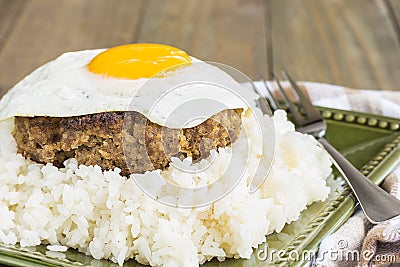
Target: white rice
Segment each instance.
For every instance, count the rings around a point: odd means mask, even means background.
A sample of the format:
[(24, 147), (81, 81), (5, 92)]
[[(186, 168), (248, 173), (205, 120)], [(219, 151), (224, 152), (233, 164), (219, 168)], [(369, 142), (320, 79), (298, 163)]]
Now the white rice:
[[(75, 159), (65, 161), (65, 168), (59, 169), (49, 164), (45, 165), (34, 163), (16, 153), (16, 144), (10, 133), (13, 127), (13, 120), (0, 123), (0, 242), (6, 244), (14, 244), (18, 243), (22, 246), (33, 246), (41, 244), (50, 244), (49, 250), (64, 251), (64, 247), (74, 248), (97, 259), (106, 258), (122, 265), (125, 260), (133, 258), (141, 263), (156, 266), (197, 266), (215, 257), (223, 261), (226, 257), (249, 258), (254, 248), (266, 240), (266, 235), (275, 231), (280, 232), (285, 224), (297, 220), (302, 210), (306, 209), (307, 205), (315, 201), (323, 200), (328, 196), (329, 188), (326, 184), (326, 178), (331, 172), (331, 163), (328, 156), (317, 144), (314, 138), (296, 132), (283, 111), (277, 111), (273, 119), (264, 116), (262, 124), (265, 132), (272, 129), (271, 125), (275, 122), (276, 140), (276, 154), (272, 168), (267, 179), (256, 193), (250, 195), (246, 181), (251, 177), (246, 177), (225, 197), (214, 204), (195, 209), (180, 209), (167, 206), (155, 201), (142, 192), (132, 179), (121, 176), (118, 168), (112, 171), (102, 171), (99, 166), (90, 166), (78, 165)], [(215, 153), (215, 160), (211, 168), (199, 175), (189, 175), (172, 168), (159, 172), (152, 172), (144, 175), (160, 175), (165, 179), (173, 180), (178, 183), (186, 183), (188, 178), (194, 184), (215, 180), (230, 158), (231, 149), (227, 148)], [(251, 145), (254, 161), (262, 154), (261, 160), (269, 154), (261, 152), (260, 144), (256, 141)], [(189, 164), (186, 159), (183, 163), (174, 158), (175, 164)], [(244, 121), (245, 127), (252, 127), (251, 122)], [(233, 146), (241, 146), (240, 138)]]
[(51, 251), (56, 252), (63, 252), (67, 251), (68, 248), (66, 246), (54, 245), (48, 245), (46, 248)]

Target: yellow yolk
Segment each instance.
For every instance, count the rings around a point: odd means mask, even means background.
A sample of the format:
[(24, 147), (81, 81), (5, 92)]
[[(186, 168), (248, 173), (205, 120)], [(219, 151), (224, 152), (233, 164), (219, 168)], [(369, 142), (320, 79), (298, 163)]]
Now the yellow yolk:
[(145, 78), (150, 78), (159, 73), (167, 69), (172, 67), (191, 63), (191, 58), (182, 50), (167, 45), (155, 44), (129, 44), (108, 49), (94, 57), (88, 65), (89, 70), (94, 73), (116, 78), (134, 79)]

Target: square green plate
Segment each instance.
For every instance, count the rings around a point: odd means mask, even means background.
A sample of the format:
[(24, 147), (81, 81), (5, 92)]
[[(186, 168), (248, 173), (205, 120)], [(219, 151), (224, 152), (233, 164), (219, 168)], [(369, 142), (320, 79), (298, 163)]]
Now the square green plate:
[[(266, 244), (260, 245), (250, 259), (229, 259), (221, 263), (216, 260), (207, 263), (203, 266), (304, 266), (308, 261), (311, 254), (317, 250), (318, 245), (322, 238), (336, 230), (354, 211), (356, 204), (355, 198), (347, 185), (342, 181), (336, 169), (332, 180), (337, 181), (331, 183), (332, 192), (326, 201), (313, 203), (301, 215), (299, 220), (288, 225), (278, 234), (274, 233), (268, 236), (268, 250)], [(328, 123), (327, 139), (370, 179), (377, 184), (381, 183), (386, 176), (400, 161), (400, 121), (395, 119), (373, 115), (333, 109), (320, 108)], [(72, 249), (60, 254), (48, 252), (44, 245), (32, 248), (21, 248), (17, 246), (0, 245), (0, 263), (16, 266), (119, 266), (109, 261), (103, 260), (96, 260)], [(133, 260), (129, 260), (123, 266), (142, 266)], [(279, 252), (272, 255), (271, 251)], [(307, 250), (310, 254), (303, 254)]]

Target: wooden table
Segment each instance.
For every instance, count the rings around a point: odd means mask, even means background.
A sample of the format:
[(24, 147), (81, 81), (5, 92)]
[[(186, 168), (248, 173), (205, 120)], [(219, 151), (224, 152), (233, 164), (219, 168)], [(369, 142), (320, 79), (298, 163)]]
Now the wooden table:
[(278, 72), (284, 67), (298, 80), (305, 80), (338, 84), (356, 88), (400, 90), (400, 0), (215, 0), (120, 0), (116, 1), (104, 0), (89, 1), (75, 0), (0, 0), (0, 95), (4, 94), (8, 89), (38, 66), (67, 51), (108, 47), (135, 42), (151, 42), (164, 43), (179, 47), (194, 56), (205, 60), (221, 62), (235, 67), (254, 79), (268, 78), (270, 71)]
[(116, 1), (102, 0), (91, 1), (73, 0), (0, 0), (0, 95), (27, 74), (40, 65), (67, 51), (107, 47), (134, 42), (154, 42), (171, 44), (185, 50), (192, 55), (205, 60), (221, 62), (232, 66), (242, 71), (255, 80), (261, 77), (268, 78), (270, 71), (278, 72), (284, 67), (298, 80), (306, 80), (338, 84), (358, 88), (400, 90), (400, 0), (216, 0), (120, 0)]

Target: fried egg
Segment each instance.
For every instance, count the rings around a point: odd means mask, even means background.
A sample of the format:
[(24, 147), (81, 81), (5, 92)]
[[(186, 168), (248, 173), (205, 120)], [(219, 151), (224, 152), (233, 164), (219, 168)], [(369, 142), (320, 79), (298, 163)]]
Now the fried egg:
[(244, 111), (250, 107), (258, 97), (255, 93), (244, 89), (241, 84), (216, 65), (208, 63), (187, 55), (184, 51), (170, 46), (158, 44), (130, 44), (107, 49), (99, 49), (65, 53), (54, 60), (38, 68), (13, 87), (0, 101), (0, 120), (21, 116), (32, 117), (36, 116), (67, 117), (114, 111), (136, 111), (144, 115), (151, 121), (170, 128), (188, 128), (196, 126), (222, 110), (242, 108)]

